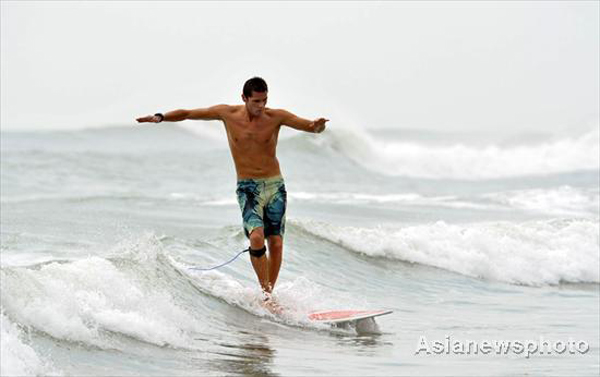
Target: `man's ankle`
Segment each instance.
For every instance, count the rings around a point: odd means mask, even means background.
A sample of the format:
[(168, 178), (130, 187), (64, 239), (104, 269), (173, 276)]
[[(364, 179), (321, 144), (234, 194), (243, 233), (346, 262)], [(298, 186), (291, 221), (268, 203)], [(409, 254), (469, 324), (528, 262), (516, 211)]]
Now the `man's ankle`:
[(273, 299), (272, 291), (263, 290), (262, 292), (263, 294), (263, 301), (266, 302)]

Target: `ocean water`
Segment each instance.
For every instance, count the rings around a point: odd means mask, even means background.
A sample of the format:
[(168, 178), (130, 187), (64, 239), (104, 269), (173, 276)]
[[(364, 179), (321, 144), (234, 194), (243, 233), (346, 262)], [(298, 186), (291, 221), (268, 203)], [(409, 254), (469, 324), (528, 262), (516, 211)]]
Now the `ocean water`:
[[(275, 317), (260, 306), (260, 291), (246, 253), (221, 269), (206, 272), (190, 269), (216, 266), (247, 247), (235, 194), (235, 172), (221, 125), (192, 121), (184, 126), (171, 124), (47, 132), (1, 133), (1, 270), (0, 275), (1, 375), (118, 376), (257, 375), (277, 376), (318, 375), (598, 375), (600, 370), (599, 153), (598, 125), (587, 132), (557, 135), (518, 135), (511, 137), (395, 129), (369, 131), (333, 125), (320, 136), (285, 130), (279, 139), (278, 154), (289, 196), (283, 264), (275, 294), (286, 313)], [(377, 318), (377, 325), (366, 328), (336, 328), (307, 321), (309, 311), (329, 309), (390, 309), (395, 313)], [(433, 349), (433, 343), (512, 341), (527, 344), (528, 351), (462, 353), (453, 348)], [(572, 345), (561, 353), (561, 343)]]

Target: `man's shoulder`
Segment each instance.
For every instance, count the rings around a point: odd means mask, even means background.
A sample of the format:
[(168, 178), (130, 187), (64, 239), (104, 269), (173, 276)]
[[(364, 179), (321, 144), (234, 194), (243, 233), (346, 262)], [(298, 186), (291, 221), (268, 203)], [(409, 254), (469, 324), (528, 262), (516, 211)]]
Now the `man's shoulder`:
[(283, 109), (278, 109), (266, 108), (265, 110), (266, 114), (272, 117), (280, 119), (284, 119), (289, 114), (291, 114), (289, 112)]
[(238, 113), (240, 113), (242, 106), (236, 105), (223, 104), (219, 104), (212, 107), (219, 113), (220, 117), (225, 118), (229, 117), (234, 116)]
[(275, 109), (271, 108), (267, 108), (265, 109), (273, 114), (279, 114), (286, 113), (287, 111), (283, 109)]
[(238, 105), (221, 104), (217, 104), (219, 105), (212, 106), (222, 112), (234, 112), (240, 109), (242, 107)]

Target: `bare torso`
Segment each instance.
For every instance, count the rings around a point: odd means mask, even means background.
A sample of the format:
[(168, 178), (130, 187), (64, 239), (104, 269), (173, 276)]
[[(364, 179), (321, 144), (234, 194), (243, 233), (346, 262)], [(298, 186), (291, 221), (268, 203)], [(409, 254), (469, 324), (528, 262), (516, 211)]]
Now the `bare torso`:
[(281, 175), (279, 164), (276, 155), (276, 149), (281, 122), (281, 117), (277, 110), (266, 108), (259, 117), (250, 120), (243, 105), (230, 106), (223, 116), (223, 120), (225, 124), (230, 149), (234, 162), (238, 179), (253, 178), (263, 178)]

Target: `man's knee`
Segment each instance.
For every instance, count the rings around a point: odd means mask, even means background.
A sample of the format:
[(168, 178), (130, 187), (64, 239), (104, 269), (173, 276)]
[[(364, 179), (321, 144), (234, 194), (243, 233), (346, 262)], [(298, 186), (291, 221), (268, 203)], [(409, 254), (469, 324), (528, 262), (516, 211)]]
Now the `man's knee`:
[(250, 243), (250, 248), (249, 253), (250, 251), (251, 256), (258, 257), (263, 256), (266, 250), (264, 243), (264, 235), (263, 228), (255, 228), (251, 233), (249, 237)]
[(249, 238), (251, 245), (261, 246), (264, 242), (264, 233), (263, 228), (256, 228), (254, 229), (253, 229), (249, 236)]

